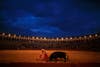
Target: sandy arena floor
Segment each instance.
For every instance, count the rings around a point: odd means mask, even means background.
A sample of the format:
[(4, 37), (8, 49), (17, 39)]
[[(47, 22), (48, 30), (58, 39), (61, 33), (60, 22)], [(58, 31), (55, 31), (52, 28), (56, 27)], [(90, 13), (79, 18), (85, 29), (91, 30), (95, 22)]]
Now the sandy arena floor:
[[(41, 54), (41, 50), (0, 50), (0, 63), (13, 63), (18, 62), (19, 63), (20, 62), (29, 63), (33, 63), (42, 62), (38, 59), (40, 52)], [(71, 51), (57, 50), (47, 50), (48, 55), (49, 55), (54, 52), (57, 51), (59, 51), (66, 52), (69, 58), (69, 61), (67, 62), (76, 63), (100, 63), (100, 52), (96, 52), (86, 51)]]

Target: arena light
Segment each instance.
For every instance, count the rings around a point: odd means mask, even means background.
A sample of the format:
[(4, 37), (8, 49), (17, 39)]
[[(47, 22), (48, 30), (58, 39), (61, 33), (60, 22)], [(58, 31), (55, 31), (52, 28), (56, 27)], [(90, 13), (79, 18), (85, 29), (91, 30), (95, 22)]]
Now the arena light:
[(87, 38), (85, 35), (84, 38)]
[(53, 38), (51, 38), (51, 40), (56, 40)]
[(73, 39), (71, 36), (70, 39)]
[(32, 37), (33, 40), (35, 37)]
[(61, 39), (62, 40), (64, 40), (63, 36)]
[(99, 34), (95, 34), (95, 37), (99, 36), (97, 35)]
[(41, 36), (40, 39), (43, 39)]
[(69, 39), (67, 37), (64, 39)]
[(45, 40), (48, 38), (44, 37), (44, 41)]
[(39, 39), (39, 37), (36, 37), (36, 39)]
[(58, 36), (56, 39), (57, 40), (59, 40)]
[(80, 40), (82, 37), (79, 37)]
[(92, 36), (93, 35), (89, 35), (90, 39)]
[(10, 35), (12, 34), (8, 34), (8, 37), (12, 36)]
[(2, 33), (3, 37), (5, 34), (6, 33)]
[(16, 34), (14, 34), (14, 39), (16, 36)]

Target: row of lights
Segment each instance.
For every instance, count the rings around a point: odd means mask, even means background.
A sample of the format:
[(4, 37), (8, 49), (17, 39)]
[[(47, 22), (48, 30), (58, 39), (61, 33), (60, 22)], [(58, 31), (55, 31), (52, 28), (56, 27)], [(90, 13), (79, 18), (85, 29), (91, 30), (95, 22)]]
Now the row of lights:
[[(90, 38), (95, 37), (93, 36), (97, 37), (98, 35), (99, 34), (95, 34), (94, 36), (90, 35), (88, 36), (78, 37), (74, 37), (75, 40), (76, 39), (79, 38), (79, 39), (86, 38)], [(60, 38), (56, 37), (58, 38), (50, 38), (50, 40), (63, 40), (68, 39), (72, 40), (73, 39), (73, 37), (67, 38), (62, 38), (64, 37)], [(45, 40), (49, 39), (45, 37), (32, 37), (32, 39), (40, 39), (41, 41), (41, 39)], [(2, 36), (5, 36), (7, 34), (3, 33), (2, 32)], [(25, 38), (27, 37), (22, 37), (25, 39), (30, 39), (30, 37)], [(8, 37), (11, 37), (11, 34), (8, 34)], [(14, 38), (17, 37), (15, 34), (13, 36)], [(17, 36), (20, 38), (21, 38), (21, 35)]]

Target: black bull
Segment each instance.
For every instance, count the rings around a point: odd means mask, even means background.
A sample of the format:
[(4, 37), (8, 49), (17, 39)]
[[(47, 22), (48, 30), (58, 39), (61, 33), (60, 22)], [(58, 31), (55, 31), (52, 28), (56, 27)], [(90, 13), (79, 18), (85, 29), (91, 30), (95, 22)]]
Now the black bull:
[(68, 58), (69, 57), (65, 55), (67, 54), (63, 52), (55, 52), (51, 54), (49, 58), (49, 61), (56, 61), (54, 62), (61, 60), (62, 58), (62, 61), (66, 62)]

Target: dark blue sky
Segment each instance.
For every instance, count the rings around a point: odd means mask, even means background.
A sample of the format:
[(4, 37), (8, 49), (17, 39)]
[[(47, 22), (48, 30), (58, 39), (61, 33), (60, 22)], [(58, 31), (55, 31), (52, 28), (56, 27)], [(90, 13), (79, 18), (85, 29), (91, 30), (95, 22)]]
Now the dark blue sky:
[(98, 0), (0, 0), (0, 32), (7, 32), (19, 34), (25, 35), (29, 35), (31, 36), (33, 35), (38, 36), (55, 37), (74, 36), (78, 36), (83, 35), (96, 33), (100, 32), (100, 1)]

